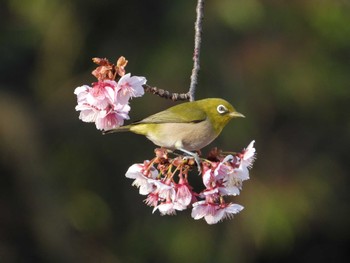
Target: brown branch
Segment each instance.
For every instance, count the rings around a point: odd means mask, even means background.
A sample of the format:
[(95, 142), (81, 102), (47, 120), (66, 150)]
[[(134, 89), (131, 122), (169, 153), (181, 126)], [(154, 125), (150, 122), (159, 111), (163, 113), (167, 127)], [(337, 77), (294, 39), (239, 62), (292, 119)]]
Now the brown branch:
[(200, 62), (201, 36), (204, 4), (205, 0), (198, 0), (196, 10), (197, 16), (195, 24), (195, 38), (193, 59), (194, 63), (191, 76), (191, 81), (189, 91), (186, 93), (173, 93), (166, 90), (155, 88), (157, 87), (152, 87), (146, 84), (142, 86), (146, 92), (156, 95), (160, 97), (173, 100), (173, 101), (184, 100), (195, 101), (195, 92), (198, 82), (198, 74), (200, 67), (199, 60)]
[[(143, 85), (144, 91), (156, 95), (162, 98), (169, 99), (174, 101), (183, 100), (195, 101), (195, 92), (198, 81), (198, 74), (200, 67), (199, 63), (200, 59), (201, 36), (202, 30), (202, 25), (204, 4), (205, 0), (198, 0), (196, 10), (197, 18), (196, 16), (195, 29), (194, 50), (193, 59), (194, 63), (191, 76), (191, 81), (189, 91), (186, 93), (173, 93), (163, 89), (159, 89), (155, 87), (152, 87), (146, 84)], [(117, 66), (111, 63), (105, 58), (93, 58), (93, 62), (99, 65), (92, 73), (99, 81), (107, 79), (116, 80), (121, 77), (125, 74), (125, 69), (124, 69), (128, 62), (124, 57), (120, 57), (117, 62)]]
[(172, 101), (185, 100), (190, 100), (190, 94), (188, 93), (173, 93), (163, 89), (159, 89), (156, 87), (152, 87), (146, 84), (144, 84), (143, 87), (146, 93), (147, 92), (156, 95), (162, 98), (169, 99), (174, 100)]
[(195, 99), (195, 90), (197, 86), (198, 80), (198, 74), (200, 67), (200, 62), (199, 64), (200, 58), (201, 38), (202, 28), (203, 12), (204, 4), (205, 0), (198, 0), (196, 10), (197, 16), (195, 24), (195, 41), (193, 59), (194, 63), (191, 76), (191, 82), (189, 91), (190, 97), (190, 101), (194, 101)]

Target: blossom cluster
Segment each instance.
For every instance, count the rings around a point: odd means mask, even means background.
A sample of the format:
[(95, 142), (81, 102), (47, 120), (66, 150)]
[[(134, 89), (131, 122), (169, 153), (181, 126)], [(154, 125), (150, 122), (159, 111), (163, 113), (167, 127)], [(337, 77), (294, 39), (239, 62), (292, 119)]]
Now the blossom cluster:
[(94, 122), (98, 130), (109, 130), (123, 125), (125, 120), (129, 119), (129, 110), (130, 112), (129, 99), (136, 97), (141, 97), (144, 93), (143, 85), (147, 82), (145, 77), (133, 76), (129, 73), (125, 74), (125, 68), (127, 61), (124, 57), (120, 57), (115, 65), (111, 63), (106, 59), (94, 58), (93, 61), (99, 65), (92, 73), (97, 79), (91, 86), (85, 85), (76, 88), (74, 92), (76, 95), (78, 104), (75, 109), (80, 112), (79, 119), (85, 122)]
[(217, 149), (213, 149), (210, 153), (207, 159), (200, 158), (200, 165), (203, 172), (201, 175), (204, 188), (200, 191), (195, 191), (188, 179), (188, 175), (189, 171), (197, 169), (195, 160), (186, 156), (177, 156), (170, 158), (167, 149), (159, 148), (155, 150), (156, 156), (152, 160), (132, 165), (126, 173), (126, 177), (134, 180), (132, 185), (138, 187), (140, 195), (146, 195), (145, 203), (149, 206), (153, 207), (153, 213), (157, 210), (163, 215), (174, 215), (178, 211), (182, 211), (192, 206), (192, 211), (191, 216), (196, 220), (203, 218), (209, 224), (215, 224), (224, 219), (232, 217), (243, 209), (243, 206), (225, 201), (225, 196), (234, 196), (239, 195), (244, 181), (249, 179), (249, 171), (255, 159), (255, 155), (254, 140), (245, 149), (238, 153), (230, 154), (227, 155)]
[[(158, 210), (161, 215), (175, 215), (177, 211), (192, 209), (191, 215), (194, 220), (203, 219), (209, 224), (215, 224), (227, 218), (231, 218), (242, 210), (244, 206), (226, 201), (231, 196), (236, 196), (240, 194), (244, 181), (249, 179), (249, 170), (252, 166), (256, 155), (253, 140), (242, 152), (227, 154), (215, 148), (211, 150), (207, 158), (197, 158), (170, 153), (168, 149), (158, 148), (154, 151), (156, 155), (152, 160), (141, 163), (133, 164), (126, 173), (126, 177), (134, 180), (132, 184), (138, 188), (140, 194), (146, 196), (144, 202), (149, 206), (153, 207), (153, 213)], [(124, 57), (120, 57), (114, 65), (106, 59), (94, 58), (93, 62), (98, 65), (96, 69), (92, 71), (92, 75), (98, 80), (90, 85), (85, 85), (75, 88), (74, 93), (77, 97), (77, 105), (75, 109), (80, 112), (79, 119), (85, 122), (93, 122), (99, 130), (110, 130), (123, 125), (125, 120), (129, 119), (130, 108), (129, 103), (130, 99), (142, 96), (147, 91), (146, 78), (126, 73), (125, 68), (128, 62)], [(203, 188), (198, 190), (192, 187), (188, 178), (190, 173), (195, 173), (197, 170), (201, 176)]]

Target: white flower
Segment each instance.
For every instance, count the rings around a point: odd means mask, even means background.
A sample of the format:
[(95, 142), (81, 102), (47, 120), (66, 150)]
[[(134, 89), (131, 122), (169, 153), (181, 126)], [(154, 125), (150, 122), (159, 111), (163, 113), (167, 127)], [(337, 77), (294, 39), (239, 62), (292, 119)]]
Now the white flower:
[(129, 119), (129, 115), (128, 114), (130, 110), (130, 106), (126, 104), (124, 105), (120, 104), (116, 104), (113, 109), (109, 109), (109, 111), (105, 110), (100, 111), (95, 120), (96, 128), (100, 130), (109, 130), (123, 125), (125, 120)]
[(213, 186), (213, 182), (215, 182), (215, 179), (212, 169), (208, 169), (202, 176), (203, 183), (206, 187), (207, 189), (212, 187)]
[(144, 164), (133, 164), (128, 170), (125, 175), (126, 177), (131, 179), (135, 179), (133, 183), (132, 182), (133, 187), (134, 185), (139, 188), (139, 193), (142, 195), (146, 195), (154, 191), (155, 187), (154, 180), (157, 176), (158, 175), (158, 171), (152, 166), (149, 170), (149, 177), (145, 176), (145, 170)]
[(238, 186), (239, 186), (236, 182), (235, 173), (234, 173), (236, 169), (230, 164), (230, 161), (237, 160), (232, 155), (228, 155), (219, 163), (214, 170), (210, 169), (206, 171), (203, 175), (203, 182), (207, 189), (201, 193), (205, 196), (214, 195), (226, 196), (224, 195), (239, 195), (240, 191)]
[(229, 195), (230, 197), (230, 195), (235, 196), (240, 194), (240, 190), (239, 187), (238, 187), (234, 185), (227, 185), (229, 186), (223, 185), (225, 186), (222, 186), (218, 188), (218, 192), (219, 192), (221, 196)]
[(216, 180), (223, 179), (224, 179), (230, 174), (233, 172), (233, 167), (229, 164), (227, 163), (233, 160), (233, 156), (231, 155), (229, 155), (225, 157), (224, 160), (222, 160), (216, 168), (215, 167), (214, 173)]
[(117, 88), (117, 100), (119, 103), (126, 104), (129, 100), (130, 98), (143, 96), (144, 94), (144, 89), (142, 85), (144, 85), (147, 81), (145, 77), (141, 77), (137, 76), (129, 77), (132, 75), (129, 73), (121, 77), (122, 78), (118, 81)]
[(190, 190), (186, 184), (179, 184), (176, 193), (175, 201), (184, 209), (180, 209), (182, 210), (186, 209), (186, 208), (190, 203), (192, 199), (192, 194)]
[(124, 120), (129, 119), (129, 115), (130, 107), (127, 100), (120, 104), (116, 99), (117, 97), (117, 82), (110, 80), (105, 80), (94, 83), (92, 87), (86, 85), (76, 88), (74, 92), (77, 96), (77, 102), (78, 104), (75, 109), (80, 112), (79, 118), (85, 122), (95, 122), (96, 128), (100, 130), (108, 130), (124, 125)]
[(81, 103), (86, 102), (86, 97), (89, 91), (90, 88), (91, 90), (91, 87), (87, 85), (83, 85), (83, 86), (78, 87), (74, 90), (74, 94), (77, 95), (77, 100), (78, 104)]
[(175, 215), (176, 213), (175, 206), (173, 202), (164, 202), (155, 207), (152, 212), (153, 213), (158, 209), (161, 215)]
[[(175, 187), (173, 183), (167, 184), (163, 182), (158, 180), (154, 180), (154, 183), (157, 188), (153, 193), (158, 196), (158, 201), (162, 201), (159, 205), (154, 207), (153, 214), (156, 210), (160, 210), (161, 215), (174, 215), (176, 212), (176, 210), (185, 210), (190, 203), (192, 199), (192, 194), (186, 184), (183, 184), (175, 190)], [(156, 202), (150, 202), (153, 204)]]
[(159, 180), (154, 180), (152, 181), (156, 188), (155, 192), (157, 192), (159, 197), (165, 200), (169, 200), (174, 201), (176, 196), (176, 193), (175, 188), (173, 183), (167, 184)]
[(205, 201), (200, 201), (193, 204), (193, 209), (191, 215), (195, 220), (196, 220), (200, 219), (204, 217), (204, 218), (208, 224), (215, 224), (222, 220), (226, 218), (232, 218), (234, 214), (236, 214), (240, 212), (243, 208), (243, 206), (236, 204), (216, 204), (208, 203)]
[(251, 168), (256, 157), (256, 149), (254, 147), (255, 140), (254, 140), (246, 147), (248, 148), (244, 149), (242, 153), (243, 155), (241, 162), (241, 166), (242, 165), (248, 168)]
[[(238, 156), (236, 160), (232, 158), (227, 159), (227, 161), (233, 161), (237, 164), (239, 164), (238, 167), (234, 168), (231, 165), (231, 169), (226, 169), (227, 174), (224, 178), (224, 186), (227, 188), (221, 193), (227, 192), (228, 195), (238, 195), (242, 187), (243, 181), (248, 180), (249, 178), (249, 168), (251, 168), (255, 159), (255, 155), (254, 140), (248, 145), (248, 147), (241, 152)], [(222, 169), (220, 165), (222, 165), (221, 162), (219, 166)], [(222, 163), (226, 160), (227, 156)]]
[(100, 110), (97, 109), (93, 107), (91, 107), (91, 105), (80, 103), (82, 104), (79, 104), (75, 107), (76, 111), (80, 111), (79, 118), (80, 119), (84, 122), (95, 122), (100, 114)]

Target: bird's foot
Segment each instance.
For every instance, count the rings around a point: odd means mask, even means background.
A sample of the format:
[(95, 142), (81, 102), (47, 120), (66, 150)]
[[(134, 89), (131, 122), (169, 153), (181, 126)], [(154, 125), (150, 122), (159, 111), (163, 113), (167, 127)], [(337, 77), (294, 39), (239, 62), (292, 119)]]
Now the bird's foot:
[(189, 155), (190, 156), (186, 156), (183, 158), (190, 157), (194, 158), (195, 161), (197, 165), (199, 174), (199, 176), (202, 172), (200, 161), (199, 155), (195, 152), (188, 151), (184, 149), (177, 149), (179, 150)]

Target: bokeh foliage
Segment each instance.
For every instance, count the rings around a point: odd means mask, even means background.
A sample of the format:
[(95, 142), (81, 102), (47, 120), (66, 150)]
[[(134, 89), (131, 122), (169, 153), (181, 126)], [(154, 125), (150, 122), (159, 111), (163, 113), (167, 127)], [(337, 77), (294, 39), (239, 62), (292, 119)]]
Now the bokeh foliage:
[[(195, 18), (195, 1), (183, 1), (39, 0), (2, 0), (0, 11), (0, 114), (1, 118), (0, 137), (1, 160), (0, 195), (0, 262), (257, 262), (339, 262), (350, 256), (347, 247), (350, 235), (349, 186), (349, 160), (350, 125), (348, 108), (350, 96), (350, 3), (346, 0), (279, 1), (275, 0), (236, 0), (206, 1), (200, 76), (196, 98), (222, 97), (232, 102), (248, 118), (230, 123), (219, 138), (211, 145), (227, 150), (239, 150), (255, 138), (258, 158), (241, 195), (233, 200), (246, 207), (235, 219), (213, 226), (191, 219), (189, 210), (174, 217), (160, 217), (142, 203), (142, 198), (123, 175), (131, 164), (152, 158), (154, 146), (144, 138), (130, 134), (102, 136), (92, 124), (81, 123), (74, 109), (76, 101), (73, 91), (75, 87), (94, 81), (90, 73), (93, 68), (91, 57), (106, 57), (113, 60), (124, 54), (130, 62), (126, 71), (147, 77), (149, 84), (172, 91), (184, 92), (188, 89), (192, 63), (193, 41), (193, 25)], [(132, 101), (131, 119), (136, 120), (170, 106), (172, 102), (147, 94)]]

